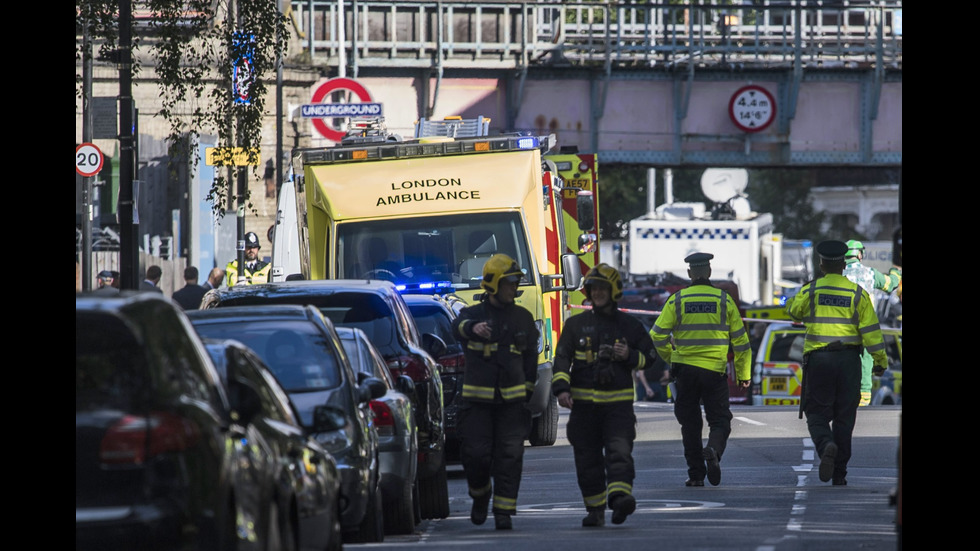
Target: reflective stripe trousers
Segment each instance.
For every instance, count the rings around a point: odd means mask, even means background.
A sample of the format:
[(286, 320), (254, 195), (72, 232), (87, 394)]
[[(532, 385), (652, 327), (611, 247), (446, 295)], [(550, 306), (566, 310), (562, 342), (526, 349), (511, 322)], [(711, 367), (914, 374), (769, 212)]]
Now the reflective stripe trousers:
[(632, 455), (633, 445), (636, 435), (636, 420), (632, 401), (601, 404), (575, 399), (566, 428), (566, 434), (573, 448), (578, 484), (587, 508), (605, 507), (607, 499), (619, 494), (631, 494), (635, 471)]
[(523, 463), (524, 443), (530, 432), (531, 414), (523, 402), (491, 403), (467, 401), (458, 412), (458, 431), (460, 442), (460, 454), (471, 497), (479, 497), (493, 491), (493, 513), (515, 514)]

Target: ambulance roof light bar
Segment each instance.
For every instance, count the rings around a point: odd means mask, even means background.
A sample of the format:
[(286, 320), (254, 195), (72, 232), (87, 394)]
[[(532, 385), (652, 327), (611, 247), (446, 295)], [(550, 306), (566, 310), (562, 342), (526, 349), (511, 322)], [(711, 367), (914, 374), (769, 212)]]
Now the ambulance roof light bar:
[(481, 116), (474, 119), (463, 119), (459, 116), (446, 116), (443, 121), (423, 120), (416, 121), (415, 128), (415, 138), (419, 138), (435, 136), (456, 138), (461, 137), (480, 137), (489, 135), (489, 124), (492, 119)]
[(427, 157), (481, 153), (489, 153), (538, 149), (545, 153), (553, 148), (557, 142), (555, 134), (545, 136), (527, 136), (505, 135), (482, 138), (450, 139), (424, 143), (420, 141), (372, 143), (347, 143), (329, 148), (318, 148), (299, 150), (303, 163), (330, 163), (375, 161), (391, 159)]

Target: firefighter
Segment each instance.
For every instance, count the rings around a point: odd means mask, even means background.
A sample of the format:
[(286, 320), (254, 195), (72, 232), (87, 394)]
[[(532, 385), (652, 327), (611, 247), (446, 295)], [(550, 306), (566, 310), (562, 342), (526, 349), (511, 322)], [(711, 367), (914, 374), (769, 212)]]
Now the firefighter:
[[(846, 265), (842, 274), (852, 282), (861, 286), (869, 295), (872, 306), (877, 313), (874, 290), (880, 290), (888, 294), (896, 290), (901, 282), (901, 268), (893, 266), (886, 275), (875, 268), (862, 264), (865, 249), (862, 242), (857, 240), (849, 240), (846, 244), (848, 249), (845, 257)], [(869, 406), (871, 399), (873, 362), (870, 354), (865, 350), (861, 355), (862, 366), (861, 395), (859, 406)]]
[(635, 473), (632, 451), (636, 433), (636, 419), (633, 409), (634, 393), (633, 372), (653, 366), (657, 358), (653, 343), (641, 322), (629, 314), (619, 311), (617, 305), (624, 293), (619, 271), (602, 262), (590, 270), (584, 278), (584, 292), (592, 307), (590, 311), (571, 317), (563, 328), (556, 349), (552, 390), (560, 405), (571, 410), (565, 433), (573, 449), (578, 483), (588, 513), (581, 523), (585, 527), (602, 527), (605, 523), (605, 510), (608, 502), (614, 524), (622, 524), (635, 510), (637, 502), (631, 492)]
[[(731, 430), (732, 414), (730, 410), (727, 368), (729, 349), (734, 348), (735, 371), (739, 387), (748, 388), (750, 381), (751, 355), (750, 342), (739, 311), (732, 296), (710, 284), (712, 253), (693, 253), (685, 258), (691, 285), (673, 294), (667, 301), (651, 332), (657, 351), (670, 366), (671, 377), (676, 381), (675, 416), (680, 424), (688, 475), (685, 486), (702, 487), (706, 476), (712, 485), (719, 485), (721, 478), (720, 464)], [(709, 430), (707, 445), (702, 442), (703, 421), (701, 410), (702, 403)]]
[(463, 309), (453, 324), (453, 331), (464, 347), (466, 367), (458, 416), (461, 460), (467, 481), (469, 494), (473, 500), (470, 519), (475, 525), (482, 525), (487, 517), (491, 495), (496, 530), (512, 530), (512, 517), (515, 513), (523, 463), (524, 443), (530, 432), (531, 414), (525, 404), (531, 397), (537, 377), (537, 366), (539, 333), (531, 313), (515, 303), (523, 273), (512, 257), (497, 253), (484, 264), (481, 285), (484, 291), (478, 304)]
[[(258, 252), (260, 248), (260, 244), (257, 235), (253, 232), (249, 232), (245, 234), (245, 253), (244, 280), (242, 284), (268, 283), (271, 269), (271, 264), (258, 258)], [(227, 264), (226, 269), (227, 285), (230, 287), (234, 286), (238, 280), (238, 262), (236, 258)]]
[(824, 241), (817, 246), (821, 271), (826, 275), (803, 286), (786, 308), (792, 319), (806, 323), (804, 347), (804, 374), (801, 410), (805, 413), (810, 436), (820, 457), (819, 478), (823, 483), (832, 480), (835, 486), (846, 485), (847, 464), (851, 455), (851, 439), (860, 398), (862, 346), (872, 355), (874, 375), (881, 375), (888, 364), (885, 346), (877, 317), (867, 291), (843, 275), (848, 245), (840, 241)]

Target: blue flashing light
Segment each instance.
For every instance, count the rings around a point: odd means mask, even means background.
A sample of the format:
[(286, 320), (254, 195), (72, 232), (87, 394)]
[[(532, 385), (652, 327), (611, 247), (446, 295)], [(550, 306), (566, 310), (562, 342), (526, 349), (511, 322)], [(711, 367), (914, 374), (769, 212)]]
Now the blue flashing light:
[(785, 307), (787, 300), (788, 297), (786, 296), (781, 296), (779, 299), (779, 305)]
[(433, 294), (453, 292), (454, 288), (452, 281), (430, 281), (417, 283), (397, 284), (396, 288), (399, 293), (410, 293)]
[(539, 146), (539, 142), (537, 137), (522, 137), (517, 139), (517, 147), (521, 149), (537, 149)]

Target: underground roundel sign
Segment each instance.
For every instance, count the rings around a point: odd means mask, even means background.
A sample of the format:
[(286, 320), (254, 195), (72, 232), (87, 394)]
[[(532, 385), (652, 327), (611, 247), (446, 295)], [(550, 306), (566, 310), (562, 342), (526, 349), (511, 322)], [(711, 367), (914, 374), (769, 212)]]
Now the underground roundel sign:
[[(356, 81), (348, 78), (334, 78), (326, 81), (316, 88), (311, 99), (313, 103), (302, 106), (302, 117), (311, 119), (314, 127), (324, 138), (337, 142), (341, 141), (346, 134), (342, 131), (335, 130), (329, 126), (325, 119), (357, 117), (378, 117), (382, 115), (381, 103), (373, 103), (370, 95), (365, 87)], [(358, 99), (360, 103), (322, 103), (331, 93), (344, 90), (352, 92)]]
[(729, 112), (731, 119), (736, 126), (745, 132), (750, 133), (762, 131), (772, 123), (776, 114), (776, 103), (772, 95), (763, 87), (756, 85), (747, 85), (737, 90), (731, 98), (729, 105)]

